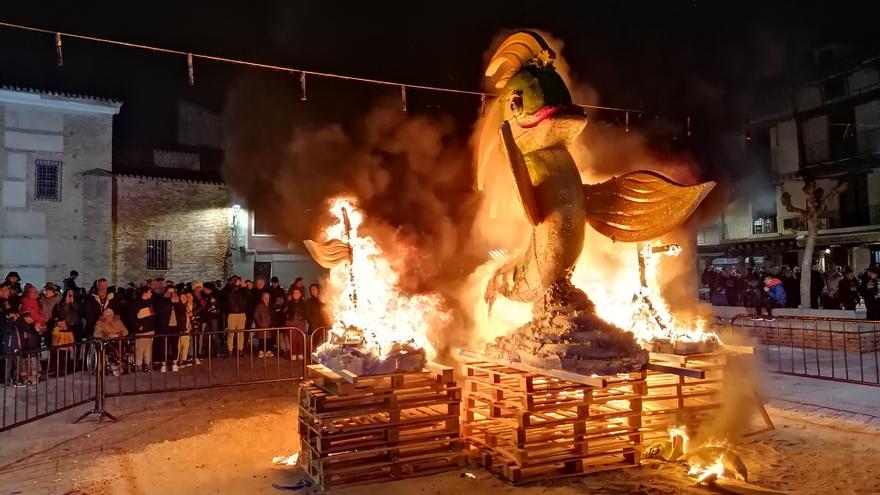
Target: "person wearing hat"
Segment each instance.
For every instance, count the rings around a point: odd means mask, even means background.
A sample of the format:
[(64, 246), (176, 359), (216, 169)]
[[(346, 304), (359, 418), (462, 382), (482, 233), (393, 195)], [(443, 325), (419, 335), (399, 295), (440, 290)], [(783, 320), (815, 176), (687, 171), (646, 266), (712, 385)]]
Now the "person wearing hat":
[(867, 320), (880, 320), (880, 279), (877, 278), (880, 271), (876, 266), (872, 266), (867, 269), (867, 278), (863, 290), (863, 295), (867, 312), (866, 317)]
[(19, 315), (16, 310), (10, 309), (2, 316), (0, 316), (0, 353), (7, 356), (3, 361), (4, 371), (3, 379), (6, 386), (11, 387), (16, 386), (20, 384), (19, 370), (20, 366), (19, 361), (19, 354), (22, 348), (17, 322)]
[(52, 318), (57, 305), (61, 300), (61, 296), (58, 292), (58, 289), (52, 281), (45, 284), (42, 294), (39, 299), (39, 311), (42, 322), (45, 323), (49, 322)]
[(22, 293), (21, 279), (17, 271), (10, 271), (6, 277), (5, 281), (10, 287), (11, 291), (15, 293), (15, 295), (21, 295)]

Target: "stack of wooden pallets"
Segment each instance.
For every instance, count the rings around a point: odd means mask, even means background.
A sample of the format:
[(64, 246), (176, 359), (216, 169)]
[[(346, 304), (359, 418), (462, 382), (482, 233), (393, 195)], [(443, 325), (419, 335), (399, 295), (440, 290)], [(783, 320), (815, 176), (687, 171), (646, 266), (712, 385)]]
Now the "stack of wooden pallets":
[(301, 385), (299, 393), (299, 430), (301, 441), (301, 465), (322, 490), (357, 484), (377, 482), (432, 474), (460, 467), (464, 461), (459, 429), (461, 390), (454, 381), (452, 369), (430, 363), (423, 371), (369, 376), (357, 376), (345, 371), (337, 373), (321, 365), (308, 366), (309, 379)]
[(643, 424), (646, 443), (668, 438), (668, 429), (676, 427), (687, 427), (689, 435), (699, 434), (701, 427), (712, 421), (722, 404), (722, 391), (725, 368), (727, 364), (727, 354), (719, 352), (687, 355), (652, 353), (647, 379), (647, 395), (643, 404)]
[(639, 465), (642, 448), (640, 431), (643, 397), (645, 393), (645, 372), (599, 377), (590, 377), (546, 370), (525, 370), (497, 360), (475, 360), (465, 364), (463, 435), (471, 456), (479, 457), (483, 466), (506, 480), (516, 484)]

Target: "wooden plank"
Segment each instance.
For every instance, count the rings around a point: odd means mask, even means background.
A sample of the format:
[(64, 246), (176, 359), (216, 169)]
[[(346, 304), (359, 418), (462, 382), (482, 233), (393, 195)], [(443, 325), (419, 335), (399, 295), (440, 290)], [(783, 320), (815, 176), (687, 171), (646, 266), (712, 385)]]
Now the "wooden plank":
[(667, 373), (699, 379), (706, 379), (706, 372), (700, 369), (679, 367), (655, 362), (649, 362), (646, 368), (650, 371), (654, 371), (663, 373)]
[(719, 347), (722, 351), (729, 352), (735, 354), (754, 354), (754, 347), (752, 346), (733, 345), (727, 344), (723, 344)]
[(589, 376), (563, 370), (556, 370), (539, 368), (527, 365), (523, 363), (509, 361), (501, 359), (489, 358), (481, 354), (475, 352), (464, 350), (460, 350), (459, 355), (466, 358), (494, 362), (500, 365), (505, 366), (526, 372), (540, 374), (576, 383), (593, 386), (599, 388), (604, 388), (608, 385), (607, 378), (600, 376)]

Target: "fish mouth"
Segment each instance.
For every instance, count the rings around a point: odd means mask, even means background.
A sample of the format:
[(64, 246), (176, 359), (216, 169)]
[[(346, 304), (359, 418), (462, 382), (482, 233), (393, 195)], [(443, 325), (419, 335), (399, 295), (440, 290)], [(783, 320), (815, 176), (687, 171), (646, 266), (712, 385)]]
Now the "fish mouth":
[(555, 105), (551, 106), (546, 106), (541, 108), (531, 115), (524, 117), (519, 117), (515, 119), (518, 126), (522, 128), (532, 128), (538, 125), (545, 120), (549, 118), (565, 116), (566, 117), (586, 117), (583, 108), (575, 105)]

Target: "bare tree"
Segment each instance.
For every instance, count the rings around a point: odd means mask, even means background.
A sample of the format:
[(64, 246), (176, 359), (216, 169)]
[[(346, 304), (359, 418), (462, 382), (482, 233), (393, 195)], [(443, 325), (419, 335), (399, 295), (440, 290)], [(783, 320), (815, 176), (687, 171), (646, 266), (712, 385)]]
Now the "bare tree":
[(792, 204), (790, 192), (782, 190), (780, 199), (787, 211), (802, 214), (806, 220), (807, 233), (801, 265), (800, 298), (802, 308), (809, 308), (811, 303), (811, 285), (812, 263), (818, 231), (818, 215), (825, 210), (831, 199), (846, 190), (846, 183), (839, 182), (826, 194), (823, 188), (817, 187), (816, 180), (812, 178), (805, 178), (803, 187), (805, 202), (803, 208)]

